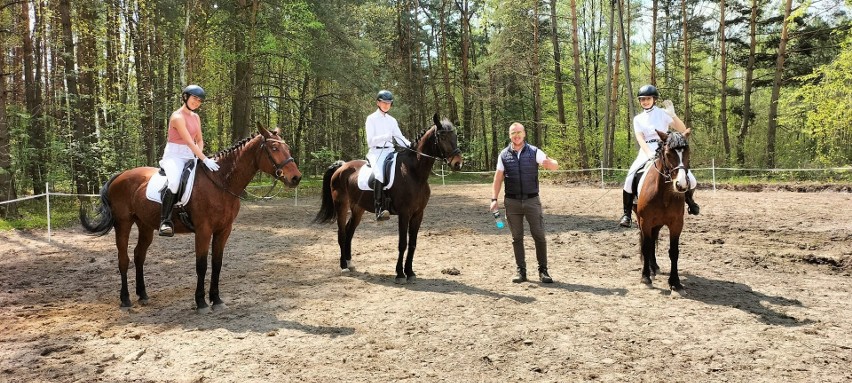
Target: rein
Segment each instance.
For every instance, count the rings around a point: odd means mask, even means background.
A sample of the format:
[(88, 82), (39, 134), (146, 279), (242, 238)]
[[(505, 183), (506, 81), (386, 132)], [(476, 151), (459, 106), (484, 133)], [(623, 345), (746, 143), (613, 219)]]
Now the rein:
[(457, 148), (447, 156), (443, 151), (438, 144), (440, 134), (438, 129), (436, 125), (434, 140), (434, 144), (436, 149), (439, 154), (440, 152), (440, 157), (429, 155), (419, 151), (406, 146), (399, 145), (395, 139), (395, 138), (392, 139), (395, 150), (399, 150), (400, 149), (409, 151), (425, 157), (430, 158), (436, 160), (441, 160), (445, 163), (449, 164), (448, 158), (461, 152), (459, 148)]
[[(296, 162), (292, 156), (280, 163), (276, 163), (272, 155), (270, 150), (266, 145), (267, 142), (277, 142), (286, 145), (285, 141), (279, 139), (267, 138), (261, 143), (261, 148), (264, 148), (268, 158), (275, 168), (275, 175), (273, 184), (267, 193), (267, 196), (261, 198), (267, 198), (269, 194), (274, 188), (279, 180), (283, 175), (283, 167), (292, 162)], [(241, 200), (246, 200), (244, 197), (233, 192), (227, 187), (220, 184), (212, 177), (208, 169), (205, 168), (205, 173), (210, 181), (216, 186)], [(247, 193), (244, 187), (243, 192)]]

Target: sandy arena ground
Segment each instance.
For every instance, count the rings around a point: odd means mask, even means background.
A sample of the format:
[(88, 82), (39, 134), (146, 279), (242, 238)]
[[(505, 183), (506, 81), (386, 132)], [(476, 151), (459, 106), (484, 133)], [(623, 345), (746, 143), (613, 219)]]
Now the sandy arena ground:
[[(44, 232), (0, 232), (0, 382), (272, 382), (387, 381), (514, 382), (852, 382), (852, 192), (698, 191), (702, 215), (688, 216), (681, 240), (681, 276), (687, 292), (681, 297), (672, 296), (662, 274), (651, 289), (640, 283), (638, 230), (618, 228), (620, 189), (546, 185), (543, 190), (552, 284), (510, 282), (514, 268), (508, 229), (496, 230), (487, 212), (490, 185), (435, 186), (419, 238), (414, 267), (419, 279), (411, 285), (393, 284), (397, 245), (396, 218), (380, 225), (367, 218), (359, 228), (353, 244), (356, 272), (341, 274), (335, 226), (310, 223), (319, 206), (319, 198), (244, 203), (226, 250), (221, 289), (229, 310), (200, 316), (192, 310), (195, 284), (193, 237), (156, 238), (149, 253), (145, 271), (151, 303), (126, 313), (119, 310), (119, 281), (113, 232), (103, 237), (89, 237), (78, 227), (55, 231), (49, 244)], [(664, 273), (668, 271), (667, 240), (662, 240), (657, 253)], [(531, 238), (527, 237), (527, 262), (536, 265)]]

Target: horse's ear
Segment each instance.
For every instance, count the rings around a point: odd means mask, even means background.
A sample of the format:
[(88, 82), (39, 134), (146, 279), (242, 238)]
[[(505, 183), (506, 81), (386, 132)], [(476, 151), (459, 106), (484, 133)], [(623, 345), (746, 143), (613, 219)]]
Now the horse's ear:
[(442, 126), (440, 119), (440, 117), (438, 113), (435, 113), (433, 116), (433, 122), (436, 127), (436, 129), (440, 129)]
[(663, 142), (667, 141), (668, 137), (668, 134), (664, 132), (657, 130), (656, 131), (657, 133)]
[(269, 137), (270, 136), (270, 132), (259, 122), (256, 122), (257, 130), (258, 128), (259, 133), (265, 137)]

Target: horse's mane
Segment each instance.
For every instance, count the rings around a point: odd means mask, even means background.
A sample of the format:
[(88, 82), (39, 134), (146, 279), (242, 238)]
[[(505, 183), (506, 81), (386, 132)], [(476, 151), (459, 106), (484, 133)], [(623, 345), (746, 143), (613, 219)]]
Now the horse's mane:
[(674, 132), (669, 134), (668, 138), (665, 143), (672, 149), (676, 149), (683, 148), (688, 146), (688, 142), (686, 138), (682, 133), (678, 132)]
[[(446, 118), (442, 118), (441, 122), (441, 126), (437, 126), (433, 125), (428, 128), (427, 128), (420, 132), (412, 142), (412, 147), (417, 147), (420, 141), (423, 137), (433, 126), (436, 128), (436, 132), (441, 129), (444, 125), (445, 122), (449, 122), (450, 121)], [(451, 131), (452, 129), (453, 128), (449, 129)]]
[(671, 149), (676, 149), (688, 147), (688, 142), (686, 138), (682, 133), (678, 132), (672, 132), (668, 134), (668, 138), (664, 143), (664, 145), (658, 145), (656, 149), (657, 158), (661, 156), (665, 146), (667, 146)]
[(230, 147), (222, 150), (214, 155), (214, 158), (221, 158), (240, 149), (246, 145), (250, 141), (258, 135), (257, 133), (253, 133), (251, 137), (245, 138), (236, 143)]

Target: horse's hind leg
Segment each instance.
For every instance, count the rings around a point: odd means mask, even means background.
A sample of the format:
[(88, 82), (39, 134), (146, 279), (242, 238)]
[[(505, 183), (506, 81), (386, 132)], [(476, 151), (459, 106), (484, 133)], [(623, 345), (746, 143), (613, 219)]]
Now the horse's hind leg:
[(144, 278), (144, 263), (146, 259), (147, 251), (153, 240), (153, 231), (140, 229), (137, 244), (134, 250), (134, 262), (136, 278), (136, 293), (139, 299), (140, 304), (147, 305), (149, 298), (146, 291), (146, 286)]
[(342, 214), (338, 214), (338, 243), (341, 250), (340, 263), (341, 271), (354, 271), (354, 265), (351, 260), (352, 258), (352, 241), (356, 230), (361, 221), (363, 214), (363, 210), (359, 211), (354, 209), (350, 212), (347, 220), (346, 210), (344, 209)]
[(128, 224), (116, 223), (115, 227), (116, 245), (118, 252), (118, 263), (121, 279), (120, 302), (120, 307), (122, 310), (126, 310), (133, 306), (129, 297), (129, 292), (127, 278), (127, 272), (129, 265), (128, 245), (129, 241), (129, 235), (132, 225)]
[(655, 278), (660, 272), (660, 268), (658, 265), (655, 252), (659, 237), (660, 229), (661, 231), (662, 226), (658, 227), (652, 228), (652, 234), (651, 234), (654, 246), (654, 250), (651, 252), (650, 259), (650, 268), (651, 278)]

